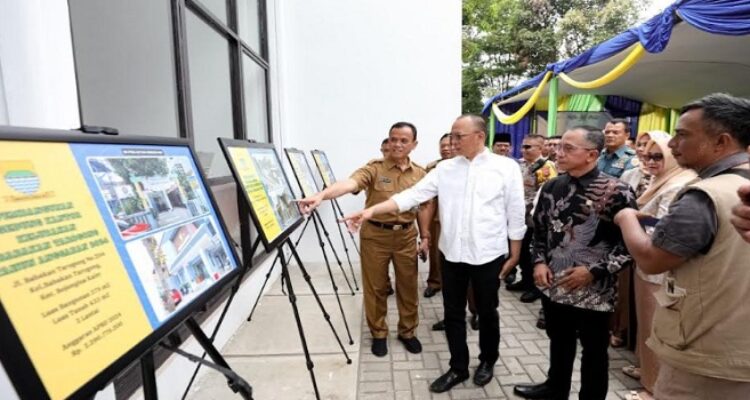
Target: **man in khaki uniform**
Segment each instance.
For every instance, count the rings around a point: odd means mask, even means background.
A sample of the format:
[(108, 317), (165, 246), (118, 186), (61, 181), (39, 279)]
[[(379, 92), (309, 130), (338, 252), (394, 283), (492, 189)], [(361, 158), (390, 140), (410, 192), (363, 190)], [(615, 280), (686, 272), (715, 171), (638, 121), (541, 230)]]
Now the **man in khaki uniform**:
[[(424, 298), (431, 298), (441, 290), (441, 281), (439, 253), (436, 246), (430, 246), (429, 253), (429, 272), (427, 282), (427, 287), (424, 292)], [(426, 172), (429, 172), (436, 167), (439, 162), (453, 157), (453, 153), (450, 138), (450, 133), (446, 133), (441, 138), (439, 142), (440, 158), (430, 163), (426, 166)], [(430, 234), (432, 243), (436, 244), (438, 240), (440, 232), (440, 225), (438, 213), (435, 213), (430, 229)], [(435, 207), (437, 210), (437, 198), (431, 201), (435, 202)]]
[[(410, 353), (421, 353), (421, 344), (414, 334), (418, 325), (418, 284), (417, 253), (426, 254), (429, 244), (429, 233), (421, 229), (421, 245), (417, 248), (418, 231), (413, 222), (420, 214), (419, 226), (429, 226), (427, 219), (432, 213), (429, 205), (422, 210), (413, 209), (400, 213), (395, 212), (383, 214), (363, 227), (360, 234), (362, 278), (366, 319), (373, 337), (372, 350), (374, 355), (381, 357), (387, 355), (387, 343), (388, 327), (386, 322), (388, 281), (388, 265), (393, 261), (395, 274), (397, 304), (399, 313), (398, 338)], [(303, 213), (309, 213), (324, 200), (336, 198), (344, 194), (366, 190), (366, 207), (388, 200), (392, 195), (411, 187), (426, 175), (425, 169), (410, 161), (409, 155), (416, 145), (417, 128), (407, 122), (398, 122), (392, 126), (389, 132), (389, 158), (372, 160), (354, 172), (349, 179), (337, 182), (321, 192), (299, 201)]]

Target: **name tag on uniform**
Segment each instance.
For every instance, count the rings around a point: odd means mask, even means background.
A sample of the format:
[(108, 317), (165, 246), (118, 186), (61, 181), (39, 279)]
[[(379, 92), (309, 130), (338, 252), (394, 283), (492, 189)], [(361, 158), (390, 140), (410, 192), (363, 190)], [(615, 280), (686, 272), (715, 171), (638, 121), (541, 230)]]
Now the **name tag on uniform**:
[(379, 180), (380, 180), (380, 184), (381, 183), (389, 184), (393, 182), (392, 181), (390, 178), (383, 176), (381, 176)]
[(612, 167), (617, 168), (623, 169), (624, 168), (627, 161), (625, 158), (620, 158), (612, 164)]

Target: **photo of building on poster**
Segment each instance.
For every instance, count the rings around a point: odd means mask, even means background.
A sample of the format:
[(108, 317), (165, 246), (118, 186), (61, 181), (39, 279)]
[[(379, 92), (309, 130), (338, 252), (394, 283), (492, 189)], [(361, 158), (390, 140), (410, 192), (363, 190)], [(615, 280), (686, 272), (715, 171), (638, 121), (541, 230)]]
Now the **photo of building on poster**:
[(274, 149), (253, 148), (249, 148), (250, 155), (256, 167), (257, 173), (264, 187), (267, 196), (282, 231), (286, 230), (290, 226), (300, 217), (299, 210), (294, 200), (294, 196), (289, 186), (277, 156)]
[(88, 157), (87, 162), (97, 183), (98, 188), (123, 239), (127, 240), (145, 233), (185, 221), (208, 213), (207, 200), (202, 195), (194, 172), (189, 159), (183, 156), (171, 157), (132, 157), (114, 156), (112, 157)]
[(294, 173), (301, 187), (303, 197), (311, 196), (318, 192), (317, 185), (304, 153), (300, 151), (292, 150), (286, 150)]
[(127, 242), (126, 248), (152, 307), (158, 320), (163, 321), (176, 311), (193, 300), (234, 268), (215, 225), (209, 216)]
[(336, 180), (333, 173), (328, 160), (327, 156), (324, 152), (320, 151), (313, 151), (313, 157), (320, 173), (327, 187), (332, 185)]

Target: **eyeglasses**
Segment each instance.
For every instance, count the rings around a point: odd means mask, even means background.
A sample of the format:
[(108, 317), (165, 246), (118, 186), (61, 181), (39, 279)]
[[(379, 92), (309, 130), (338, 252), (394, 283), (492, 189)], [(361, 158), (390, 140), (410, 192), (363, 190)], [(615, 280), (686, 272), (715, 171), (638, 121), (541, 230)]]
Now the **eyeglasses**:
[(537, 145), (530, 145), (526, 144), (521, 146), (522, 148), (527, 150), (532, 148), (533, 147), (537, 147)]
[(464, 134), (451, 133), (450, 136), (451, 140), (455, 141), (459, 141), (463, 139), (466, 135), (467, 136), (474, 134), (479, 133), (479, 131), (475, 131), (470, 133)]
[(659, 162), (664, 160), (664, 155), (661, 153), (648, 153), (643, 156), (643, 157), (645, 161), (650, 161)]

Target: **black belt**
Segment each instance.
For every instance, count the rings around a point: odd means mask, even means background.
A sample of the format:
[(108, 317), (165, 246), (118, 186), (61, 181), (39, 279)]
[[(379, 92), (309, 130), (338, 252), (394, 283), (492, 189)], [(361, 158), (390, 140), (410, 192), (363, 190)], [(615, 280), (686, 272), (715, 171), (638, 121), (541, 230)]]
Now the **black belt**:
[(408, 229), (409, 227), (413, 225), (413, 223), (397, 224), (390, 224), (378, 222), (379, 221), (368, 220), (369, 223), (380, 228), (385, 229), (396, 231)]

